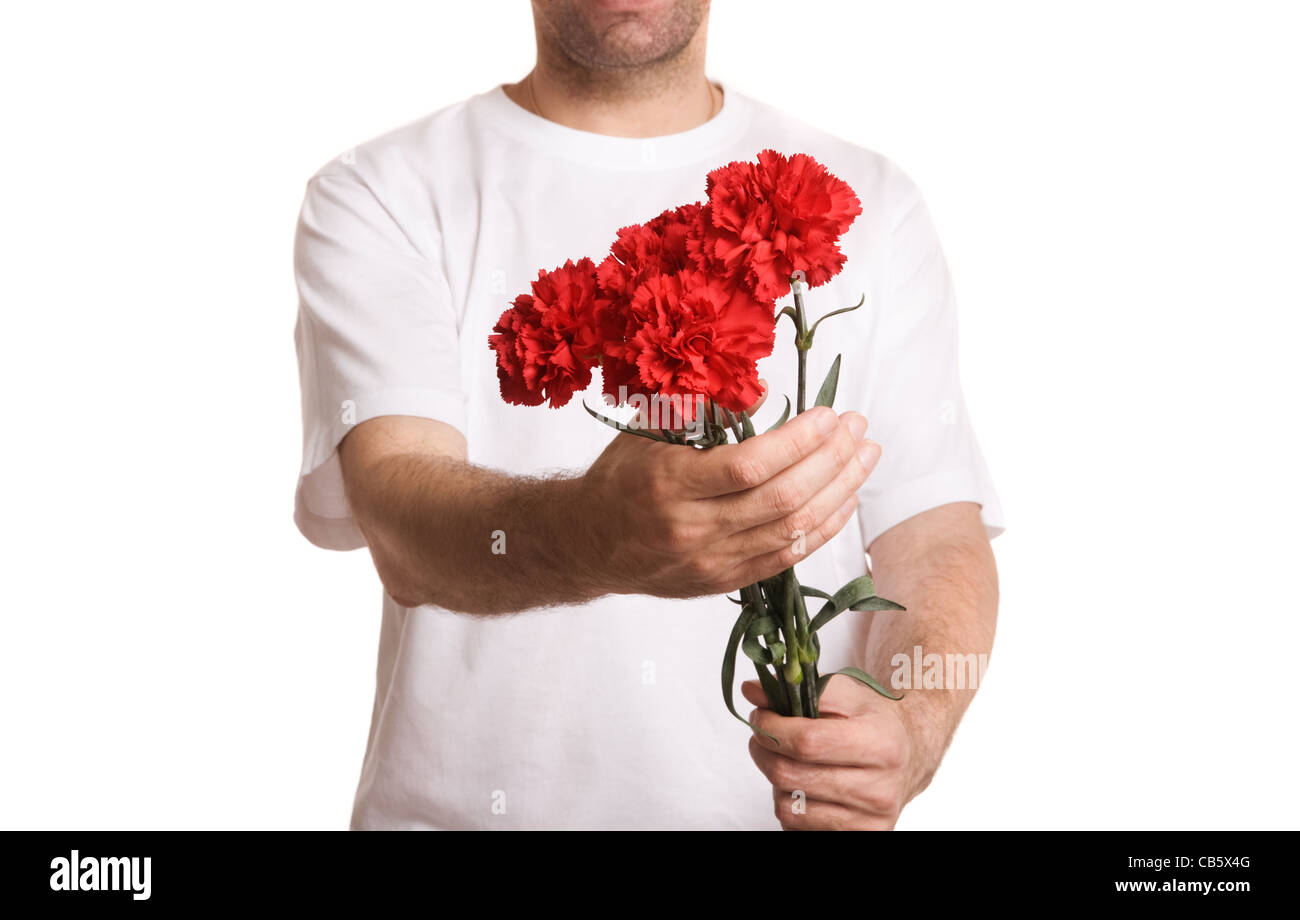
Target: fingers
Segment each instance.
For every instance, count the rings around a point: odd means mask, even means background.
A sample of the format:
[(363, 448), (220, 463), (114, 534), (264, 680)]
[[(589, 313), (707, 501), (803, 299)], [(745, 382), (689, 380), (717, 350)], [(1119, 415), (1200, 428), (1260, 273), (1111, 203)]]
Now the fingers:
[(878, 831), (892, 830), (896, 823), (896, 816), (876, 813), (865, 813), (835, 802), (826, 801), (773, 789), (774, 812), (783, 829), (789, 831), (847, 831), (851, 830)]
[(684, 457), (679, 461), (678, 480), (698, 498), (718, 496), (756, 488), (813, 453), (839, 426), (839, 418), (833, 410), (825, 407), (815, 407), (790, 420), (779, 429), (746, 440), (739, 444), (716, 447), (697, 456)]
[(791, 793), (801, 793), (807, 800), (831, 803), (869, 814), (889, 815), (894, 809), (896, 778), (881, 771), (859, 767), (831, 766), (801, 763), (766, 749), (751, 739), (749, 749), (753, 762), (773, 787), (776, 800), (797, 798)]
[[(749, 741), (749, 750), (754, 763), (772, 785), (776, 815), (786, 830), (892, 829), (902, 806), (902, 785), (899, 779), (902, 759), (895, 726), (883, 722), (877, 729), (871, 720), (827, 717), (817, 720), (781, 717), (770, 710), (760, 682), (748, 679), (740, 686), (744, 697), (759, 708), (750, 713), (748, 721), (777, 736), (780, 746), (757, 732)], [(821, 700), (825, 701), (836, 681), (832, 680)], [(826, 762), (829, 758), (842, 758), (844, 762)], [(819, 759), (807, 758), (814, 751)]]
[(788, 792), (800, 790), (810, 797), (840, 802), (850, 801), (854, 793), (853, 787), (860, 778), (852, 776), (862, 768), (813, 764), (805, 764), (774, 752), (758, 744), (751, 738), (749, 745), (750, 754), (755, 764), (776, 790)]
[(770, 710), (759, 708), (750, 713), (749, 722), (768, 735), (755, 733), (754, 741), (770, 751), (806, 764), (891, 768), (899, 767), (904, 756), (895, 728), (885, 720), (832, 717), (814, 719), (782, 716)]
[[(720, 523), (736, 532), (794, 514), (804, 508), (848, 467), (852, 465), (867, 427), (867, 419), (855, 412), (848, 412), (841, 417), (838, 426), (812, 453), (752, 489), (715, 498)], [(849, 492), (856, 491), (859, 483), (822, 508), (822, 514), (816, 519), (803, 521), (803, 525), (795, 529), (810, 531), (820, 519), (843, 503)]]
[(880, 712), (899, 704), (886, 698), (852, 678), (841, 674), (832, 675), (819, 699), (818, 707), (821, 714), (849, 717), (858, 717)]
[(760, 708), (767, 708), (769, 704), (761, 685), (757, 680), (747, 680), (742, 683), (741, 688), (742, 694), (747, 701)]
[[(852, 501), (874, 468), (880, 456), (879, 445), (869, 441), (860, 441), (851, 458), (826, 486), (795, 511), (736, 534), (733, 539), (735, 552), (740, 560), (751, 559), (790, 546), (822, 528), (830, 518)], [(827, 540), (834, 535), (837, 529), (824, 535)]]
[(848, 523), (857, 507), (858, 500), (855, 493), (833, 513), (807, 534), (785, 542), (781, 548), (769, 553), (751, 558), (738, 564), (732, 580), (739, 586), (753, 583), (773, 576), (793, 566), (826, 544)]

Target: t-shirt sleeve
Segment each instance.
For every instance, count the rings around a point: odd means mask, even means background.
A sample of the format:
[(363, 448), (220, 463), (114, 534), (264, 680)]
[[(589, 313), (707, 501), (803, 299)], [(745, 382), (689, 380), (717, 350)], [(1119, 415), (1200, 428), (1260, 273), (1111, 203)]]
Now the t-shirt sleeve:
[(355, 424), (382, 415), (412, 415), (442, 421), (465, 433), (465, 397), (460, 380), (457, 316), (450, 290), (434, 258), (437, 247), (427, 226), (402, 225), (359, 177), (348, 171), (318, 173), (308, 184), (296, 231), (294, 259), (299, 308), (295, 332), (302, 396), (303, 454), (295, 498), (295, 524), (312, 543), (328, 549), (354, 549), (366, 545), (346, 502), (337, 446)]
[(981, 520), (991, 538), (1004, 530), (1002, 511), (963, 398), (959, 375), (957, 307), (949, 269), (926, 203), (910, 178), (895, 168), (893, 221), (882, 295), (869, 340), (861, 404), (869, 421), (868, 436), (882, 445), (881, 459), (859, 494), (859, 518), (865, 547), (888, 529), (926, 510), (951, 502), (970, 501), (981, 505)]

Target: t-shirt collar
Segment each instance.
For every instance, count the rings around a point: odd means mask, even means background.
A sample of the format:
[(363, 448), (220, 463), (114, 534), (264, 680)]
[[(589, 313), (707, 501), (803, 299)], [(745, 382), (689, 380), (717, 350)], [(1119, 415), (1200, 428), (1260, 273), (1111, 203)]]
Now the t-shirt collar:
[(723, 103), (719, 111), (707, 122), (683, 132), (647, 138), (618, 137), (574, 129), (541, 117), (510, 100), (501, 84), (470, 99), (472, 106), (501, 130), (518, 140), (544, 151), (588, 166), (627, 170), (650, 171), (692, 164), (711, 159), (734, 143), (744, 131), (752, 116), (750, 101), (718, 81), (712, 81), (723, 89)]

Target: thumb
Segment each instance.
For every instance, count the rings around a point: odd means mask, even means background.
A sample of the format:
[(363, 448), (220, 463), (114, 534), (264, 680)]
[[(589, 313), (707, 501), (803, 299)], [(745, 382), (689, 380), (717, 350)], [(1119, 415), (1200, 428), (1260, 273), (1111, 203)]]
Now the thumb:
[(755, 706), (761, 708), (771, 708), (765, 693), (762, 689), (761, 684), (756, 680), (747, 680), (742, 683), (741, 688), (742, 693), (746, 700)]

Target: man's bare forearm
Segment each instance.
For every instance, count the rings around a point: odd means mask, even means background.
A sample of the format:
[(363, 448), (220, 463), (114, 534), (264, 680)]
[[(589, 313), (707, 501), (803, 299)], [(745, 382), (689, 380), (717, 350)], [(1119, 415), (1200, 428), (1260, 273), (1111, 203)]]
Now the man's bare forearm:
[[(912, 662), (918, 646), (923, 656), (935, 653), (946, 663), (948, 656), (973, 656), (977, 662), (992, 652), (998, 602), (997, 571), (992, 551), (979, 518), (979, 506), (966, 502), (939, 507), (893, 529), (872, 544), (873, 574), (878, 593), (907, 606), (906, 613), (876, 613), (870, 630), (865, 658), (868, 671), (884, 681), (896, 668), (894, 656), (902, 653)], [(947, 667), (943, 687), (925, 688), (920, 672), (911, 671), (911, 689), (905, 689), (899, 709), (914, 744), (908, 801), (929, 784), (959, 722), (977, 690), (973, 685), (960, 689), (946, 684)]]
[(365, 471), (364, 486), (349, 489), (349, 497), (382, 579), (395, 600), (409, 606), (429, 603), (460, 612), (480, 614), (509, 613), (533, 607), (584, 602), (609, 591), (600, 581), (582, 517), (581, 479), (574, 477), (535, 478), (513, 476), (448, 457), (415, 454), (383, 457)]
[(378, 573), (390, 595), (405, 606), (432, 604), (467, 613), (502, 614), (531, 608), (584, 602), (611, 592), (681, 598), (720, 593), (772, 576), (792, 564), (791, 532), (805, 532), (807, 553), (826, 543), (852, 516), (856, 495), (879, 455), (878, 446), (863, 439), (867, 421), (854, 412), (838, 417), (830, 409), (816, 408), (763, 435), (705, 451), (651, 443), (626, 433), (616, 436), (582, 475), (539, 478), (514, 476), (469, 464), (464, 436), (447, 424), (417, 417), (383, 416), (363, 421), (344, 438), (338, 451), (350, 509), (370, 548)]

